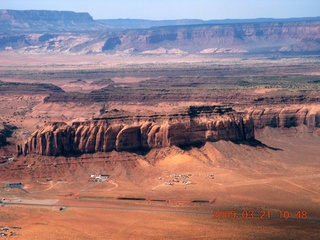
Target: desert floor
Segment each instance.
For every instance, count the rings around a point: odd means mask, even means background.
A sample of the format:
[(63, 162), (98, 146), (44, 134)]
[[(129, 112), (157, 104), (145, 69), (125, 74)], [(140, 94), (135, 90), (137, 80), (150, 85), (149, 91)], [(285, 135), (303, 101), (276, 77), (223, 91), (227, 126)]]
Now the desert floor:
[[(31, 156), (18, 158), (12, 163), (1, 167), (0, 182), (22, 182), (27, 193), (18, 189), (0, 188), (0, 200), (4, 198), (3, 205), (0, 209), (0, 239), (21, 239), (25, 240), (48, 239), (213, 239), (318, 239), (320, 235), (320, 173), (319, 158), (320, 134), (319, 129), (310, 129), (301, 126), (288, 129), (276, 129), (266, 128), (256, 131), (256, 138), (264, 144), (257, 146), (221, 141), (187, 149), (174, 148), (153, 150), (147, 153), (98, 153), (77, 158)], [(187, 59), (176, 57), (167, 58), (161, 57), (117, 58), (110, 56), (49, 56), (5, 54), (0, 57), (0, 70), (3, 81), (36, 82), (40, 80), (30, 78), (23, 80), (24, 73), (52, 71), (57, 72), (68, 70), (76, 71), (82, 67), (87, 70), (116, 69), (130, 65), (130, 70), (149, 65), (156, 69), (158, 64), (167, 64), (168, 68), (185, 68), (189, 65), (222, 66), (237, 65), (239, 59), (229, 58), (225, 59), (191, 56)], [(67, 121), (89, 119), (98, 114), (103, 104), (63, 103), (43, 103), (45, 95), (33, 94), (22, 96), (17, 94), (0, 96), (0, 118), (18, 127), (10, 141), (20, 143), (26, 140), (28, 136), (47, 121)], [(133, 104), (112, 102), (109, 107), (133, 110), (163, 111), (167, 109), (198, 103), (190, 99), (190, 102), (178, 103), (161, 103), (154, 105)], [(66, 91), (86, 91), (93, 90), (76, 84), (70, 86), (70, 82), (78, 79), (44, 79), (43, 82), (56, 84)], [(301, 60), (293, 58), (274, 61), (256, 60), (265, 69), (270, 65), (292, 66)], [(303, 59), (306, 63), (311, 62), (310, 68), (291, 69), (295, 74), (308, 75), (320, 75), (313, 69), (318, 68), (318, 60)], [(89, 181), (90, 174), (109, 173), (111, 178), (103, 182), (95, 182)], [(146, 78), (126, 77), (113, 78), (114, 82), (131, 84)], [(15, 152), (15, 145), (11, 144), (0, 150), (0, 155), (10, 155)], [(179, 182), (169, 185), (165, 183), (174, 180), (173, 174), (189, 175), (186, 179), (178, 177)], [(270, 90), (258, 86), (255, 90), (260, 95)], [(29, 169), (42, 169), (31, 174)], [(1, 229), (8, 226), (8, 232)], [(1, 232), (9, 235), (2, 237)], [(11, 74), (17, 69), (17, 75)], [(185, 185), (183, 181), (191, 181)], [(89, 79), (88, 83), (96, 79)]]
[[(202, 147), (184, 150), (174, 149), (162, 159), (150, 164), (137, 155), (137, 163), (129, 169), (115, 165), (108, 180), (104, 182), (88, 182), (89, 173), (94, 171), (94, 164), (86, 164), (88, 175), (80, 174), (84, 179), (53, 181), (32, 181), (26, 184), (25, 189), (30, 193), (25, 193), (17, 189), (1, 189), (1, 197), (6, 198), (4, 207), (1, 207), (0, 226), (22, 227), (19, 229), (9, 229), (17, 234), (12, 239), (183, 239), (316, 239), (319, 235), (320, 217), (319, 206), (320, 202), (318, 160), (319, 138), (302, 128), (298, 129), (299, 133), (286, 132), (280, 133), (273, 129), (265, 129), (257, 133), (258, 139), (269, 147), (254, 147), (222, 141), (215, 143), (209, 143)], [(171, 179), (174, 173), (191, 174), (186, 180), (191, 182), (190, 186), (177, 182), (172, 186), (164, 184)], [(236, 215), (228, 215), (227, 211), (235, 211)], [(122, 198), (136, 198), (133, 200), (118, 200)], [(304, 142), (297, 148), (297, 142)], [(196, 202), (193, 200), (205, 200)], [(146, 200), (136, 200), (141, 198)]]

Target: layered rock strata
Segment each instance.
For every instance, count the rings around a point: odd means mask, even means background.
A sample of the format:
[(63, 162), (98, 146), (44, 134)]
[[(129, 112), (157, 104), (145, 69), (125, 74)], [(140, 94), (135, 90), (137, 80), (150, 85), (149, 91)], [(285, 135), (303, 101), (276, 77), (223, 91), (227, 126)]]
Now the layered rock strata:
[[(60, 11), (38, 10), (0, 10), (0, 32), (36, 32), (54, 32), (54, 33), (62, 31), (64, 32), (68, 32), (89, 31), (106, 29), (106, 26), (93, 20), (93, 18), (87, 13), (78, 13), (70, 11)], [(45, 34), (40, 38), (40, 42), (46, 41), (49, 34)]]
[(318, 52), (320, 48), (319, 38), (320, 34), (320, 23), (319, 18), (313, 18), (266, 20), (244, 20), (240, 22), (227, 21), (223, 24), (218, 21), (209, 21), (202, 24), (193, 20), (184, 20), (176, 25), (168, 27), (169, 22), (162, 23), (157, 27), (145, 29), (139, 29), (132, 25), (130, 30), (115, 29), (93, 19), (88, 13), (78, 13), (67, 11), (44, 11), (30, 10), (26, 11), (8, 10), (0, 10), (0, 50), (10, 51), (44, 53), (72, 53), (89, 54), (106, 52), (126, 54), (167, 54), (172, 55), (196, 54), (213, 54), (272, 53), (276, 52), (285, 53), (289, 52), (309, 53)]
[(306, 107), (296, 106), (289, 106), (291, 107), (277, 108), (272, 108), (256, 109), (249, 111), (250, 116), (254, 119), (254, 125), (256, 129), (267, 127), (265, 126), (276, 128), (283, 127), (287, 128), (291, 127), (295, 127), (301, 125), (305, 125), (311, 128), (316, 127), (320, 127), (320, 106)]
[(18, 146), (18, 155), (25, 155), (32, 153), (49, 156), (69, 155), (86, 153), (103, 152), (115, 150), (118, 151), (131, 151), (148, 150), (154, 148), (160, 148), (172, 146), (183, 146), (200, 144), (210, 141), (226, 140), (237, 141), (249, 140), (254, 138), (254, 132), (253, 119), (248, 114), (238, 113), (230, 108), (218, 106), (206, 106), (204, 107), (191, 107), (184, 111), (166, 115), (134, 115), (127, 112), (123, 112), (115, 110), (108, 112), (97, 119), (86, 122), (74, 122), (71, 126), (64, 123), (49, 123), (37, 131), (22, 145)]

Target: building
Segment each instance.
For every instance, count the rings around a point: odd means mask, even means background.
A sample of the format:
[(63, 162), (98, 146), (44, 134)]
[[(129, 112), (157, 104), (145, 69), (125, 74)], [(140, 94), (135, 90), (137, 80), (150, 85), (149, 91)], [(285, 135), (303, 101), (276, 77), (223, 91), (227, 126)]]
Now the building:
[(17, 188), (22, 188), (25, 186), (20, 182), (6, 182), (5, 184), (4, 182), (4, 187)]
[(111, 176), (108, 174), (102, 174), (98, 175), (92, 174), (94, 175), (90, 175), (90, 179), (89, 180), (100, 182), (105, 181)]

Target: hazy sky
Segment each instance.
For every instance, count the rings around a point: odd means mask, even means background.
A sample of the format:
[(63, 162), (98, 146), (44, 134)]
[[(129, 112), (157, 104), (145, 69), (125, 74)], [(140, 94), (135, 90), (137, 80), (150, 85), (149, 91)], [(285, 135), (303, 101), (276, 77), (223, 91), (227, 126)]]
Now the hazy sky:
[(79, 12), (89, 12), (94, 19), (123, 18), (156, 19), (170, 19), (193, 18), (203, 19), (250, 18), (266, 17), (279, 18), (320, 16), (320, 0), (0, 0), (0, 9), (5, 9), (28, 10), (32, 9), (51, 10), (67, 10)]

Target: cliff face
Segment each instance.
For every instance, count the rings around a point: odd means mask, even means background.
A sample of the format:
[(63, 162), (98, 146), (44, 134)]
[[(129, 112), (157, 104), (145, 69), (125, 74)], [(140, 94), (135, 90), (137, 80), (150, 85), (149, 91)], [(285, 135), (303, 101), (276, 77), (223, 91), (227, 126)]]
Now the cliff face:
[(320, 17), (308, 17), (306, 18), (292, 18), (284, 19), (286, 18), (277, 19), (269, 18), (247, 19), (236, 19), (214, 20), (188, 19), (166, 20), (153, 20), (131, 19), (98, 19), (97, 21), (105, 24), (109, 26), (114, 28), (125, 29), (143, 29), (159, 27), (166, 26), (178, 26), (205, 25), (214, 24), (218, 25), (235, 24), (239, 24), (262, 23), (282, 23), (298, 21), (319, 21)]
[(40, 83), (31, 83), (11, 82), (4, 82), (0, 81), (0, 94), (4, 95), (5, 94), (16, 94), (35, 93), (39, 94), (58, 93), (62, 93), (64, 92), (61, 88), (56, 86), (52, 84)]
[(249, 112), (250, 115), (253, 119), (255, 128), (263, 128), (267, 126), (274, 128), (283, 127), (287, 128), (291, 127), (295, 127), (301, 125), (305, 125), (312, 128), (315, 127), (320, 127), (320, 109), (319, 105), (314, 107), (294, 107), (278, 108), (274, 108), (256, 109)]
[(209, 107), (190, 107), (187, 111), (183, 111), (166, 115), (135, 115), (131, 113), (114, 110), (106, 113), (100, 117), (91, 121), (85, 122), (74, 122), (71, 126), (64, 123), (49, 123), (37, 131), (22, 145), (18, 145), (18, 155), (25, 155), (32, 153), (49, 156), (62, 156), (86, 153), (105, 152), (116, 150), (117, 151), (131, 151), (148, 150), (154, 148), (160, 148), (172, 146), (186, 146), (202, 144), (208, 141), (217, 141), (221, 140), (242, 141), (254, 139), (254, 128), (259, 129), (266, 127), (278, 128), (285, 127), (283, 128), (295, 127), (301, 125), (305, 125), (311, 128), (320, 128), (320, 107), (316, 105), (312, 107), (301, 107), (269, 108), (248, 110), (248, 114), (238, 113), (229, 108), (219, 106)]
[(18, 22), (18, 21), (22, 22), (31, 21), (73, 21), (79, 22), (84, 21), (93, 21), (93, 18), (87, 13), (77, 13), (70, 11), (59, 11), (37, 10), (26, 10), (22, 11), (16, 10), (0, 10), (0, 20), (4, 20), (14, 22)]
[[(160, 47), (171, 48), (178, 48), (187, 51), (193, 44), (193, 51), (198, 51), (204, 54), (209, 53), (224, 53), (274, 51), (288, 52), (293, 51), (311, 51), (320, 49), (317, 41), (320, 37), (320, 21), (312, 22), (262, 23), (253, 23), (214, 25), (203, 25), (172, 27), (166, 27), (149, 30), (143, 32), (146, 37), (141, 43), (130, 46), (142, 51), (146, 48), (151, 48), (156, 49)], [(122, 42), (125, 43), (131, 38), (130, 42), (136, 42), (138, 37), (133, 34), (128, 34), (121, 37)], [(122, 49), (120, 44), (117, 49)]]
[(211, 54), (234, 53), (301, 52), (313, 52), (320, 51), (320, 22), (318, 17), (311, 20), (299, 19), (284, 21), (248, 22), (237, 23), (229, 22), (222, 23), (208, 22), (204, 24), (173, 26), (164, 26), (147, 29), (131, 29), (123, 31), (115, 30), (100, 22), (94, 21), (88, 13), (79, 13), (59, 11), (26, 11), (0, 10), (0, 33), (0, 49), (10, 51), (20, 49), (27, 52), (45, 52), (96, 53), (115, 51), (126, 54), (186, 54), (190, 53)]
[(0, 30), (3, 31), (35, 32), (48, 31), (60, 32), (61, 31), (69, 31), (90, 30), (98, 28), (104, 25), (94, 21), (92, 17), (87, 13), (78, 13), (70, 11), (58, 11), (36, 10), (26, 10), (22, 11), (18, 10), (0, 10), (0, 21), (1, 25)]
[(24, 145), (18, 147), (18, 155), (25, 155), (32, 153), (50, 156), (68, 155), (86, 153), (103, 152), (115, 150), (118, 151), (134, 151), (173, 146), (181, 146), (201, 144), (207, 141), (229, 140), (234, 141), (250, 140), (254, 138), (253, 120), (249, 115), (237, 113), (230, 108), (216, 107), (208, 107), (204, 108), (191, 108), (186, 112), (168, 115), (138, 116), (123, 115), (123, 113), (114, 116), (114, 112), (104, 115), (99, 119), (87, 122), (75, 122), (70, 126), (64, 123), (51, 123), (46, 125), (41, 129), (35, 132)]

